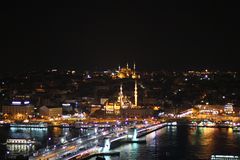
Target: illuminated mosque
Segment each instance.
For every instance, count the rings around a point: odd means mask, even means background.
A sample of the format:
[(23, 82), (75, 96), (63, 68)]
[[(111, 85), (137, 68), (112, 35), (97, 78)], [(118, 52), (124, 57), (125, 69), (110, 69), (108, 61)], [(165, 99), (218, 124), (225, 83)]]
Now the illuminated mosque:
[(135, 80), (134, 95), (134, 103), (133, 103), (129, 100), (127, 96), (124, 96), (123, 92), (123, 88), (122, 84), (120, 85), (119, 94), (117, 100), (118, 101), (113, 102), (107, 101), (105, 104), (105, 109), (107, 114), (111, 114), (118, 115), (120, 114), (121, 110), (128, 109), (138, 108), (138, 91), (137, 91), (138, 89), (137, 80)]
[(152, 116), (153, 114), (153, 110), (150, 108), (145, 107), (143, 106), (139, 106), (138, 103), (138, 84), (137, 80), (140, 79), (140, 75), (136, 73), (136, 66), (134, 63), (133, 68), (134, 69), (129, 68), (129, 67), (128, 63), (125, 68), (121, 68), (120, 66), (116, 72), (112, 74), (112, 78), (115, 79), (134, 79), (135, 83), (133, 92), (134, 98), (134, 102), (131, 101), (129, 97), (124, 95), (123, 89), (123, 85), (121, 84), (119, 89), (118, 98), (114, 100), (107, 100), (104, 105), (105, 111), (107, 115), (112, 115), (124, 117), (136, 117), (140, 118)]
[(136, 73), (136, 66), (134, 62), (133, 69), (130, 68), (128, 64), (128, 62), (126, 66), (127, 67), (122, 67), (122, 69), (119, 65), (118, 70), (115, 71), (117, 72), (113, 74), (112, 78), (115, 79), (122, 79), (126, 78), (139, 79), (140, 77), (141, 76)]

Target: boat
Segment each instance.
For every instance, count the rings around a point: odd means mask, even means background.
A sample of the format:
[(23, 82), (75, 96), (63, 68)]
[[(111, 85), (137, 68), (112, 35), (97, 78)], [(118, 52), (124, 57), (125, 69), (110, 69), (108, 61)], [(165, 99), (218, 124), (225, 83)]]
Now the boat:
[(69, 128), (71, 126), (67, 123), (61, 123), (61, 127), (65, 128)]
[(177, 122), (171, 122), (166, 124), (169, 126), (177, 126)]
[(198, 123), (195, 121), (193, 121), (189, 123), (189, 126), (192, 127), (197, 127)]
[(196, 126), (201, 127), (215, 127), (216, 125), (217, 124), (208, 120), (204, 120), (202, 121)]
[(75, 128), (91, 128), (92, 126), (93, 125), (85, 124), (82, 122), (77, 122), (74, 124)]
[(6, 144), (34, 144), (37, 142), (35, 140), (29, 139), (14, 138), (9, 138), (11, 139), (7, 139)]
[(240, 127), (233, 127), (233, 132), (240, 132)]
[(239, 156), (231, 155), (211, 155), (211, 160), (239, 160), (240, 157)]
[(14, 123), (10, 124), (10, 127), (14, 127), (25, 128), (47, 128), (48, 126), (48, 124), (43, 122), (38, 122), (40, 123)]

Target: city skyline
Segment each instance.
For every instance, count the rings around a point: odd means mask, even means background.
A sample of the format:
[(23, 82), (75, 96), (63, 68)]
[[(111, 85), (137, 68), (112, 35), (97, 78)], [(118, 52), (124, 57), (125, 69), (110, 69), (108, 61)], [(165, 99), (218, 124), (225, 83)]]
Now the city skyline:
[(240, 159), (240, 65), (239, 61), (240, 57), (239, 6), (231, 1), (146, 1), (45, 1), (31, 1), (5, 1), (1, 3), (0, 16), (1, 23), (0, 28), (1, 39), (0, 52), (0, 159), (59, 160), (63, 159), (96, 160), (103, 160), (194, 159)]

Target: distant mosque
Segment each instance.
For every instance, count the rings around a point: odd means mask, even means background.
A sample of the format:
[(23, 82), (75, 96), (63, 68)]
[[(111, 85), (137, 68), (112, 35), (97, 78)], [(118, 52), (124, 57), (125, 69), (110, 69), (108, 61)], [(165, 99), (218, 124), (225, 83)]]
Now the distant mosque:
[(105, 107), (106, 113), (109, 114), (120, 115), (121, 111), (121, 110), (128, 109), (138, 108), (138, 89), (137, 80), (135, 80), (134, 95), (134, 103), (133, 103), (129, 100), (127, 96), (124, 96), (123, 92), (123, 88), (122, 84), (120, 85), (119, 94), (117, 100), (118, 101), (111, 101), (113, 102), (107, 101), (106, 100)]
[(116, 71), (112, 76), (113, 79), (122, 79), (126, 78), (139, 79), (140, 77), (141, 76), (136, 73), (136, 66), (134, 62), (133, 69), (130, 68), (128, 64), (128, 62), (126, 66), (127, 67), (122, 67), (122, 69), (120, 65), (118, 68), (118, 70), (116, 70)]

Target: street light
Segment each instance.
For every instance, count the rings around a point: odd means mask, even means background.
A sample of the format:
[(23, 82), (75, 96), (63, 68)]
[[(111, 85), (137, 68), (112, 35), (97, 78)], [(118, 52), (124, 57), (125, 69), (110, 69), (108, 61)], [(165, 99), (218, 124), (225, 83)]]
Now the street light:
[(10, 153), (10, 151), (7, 151), (5, 155), (6, 160), (7, 158)]
[(49, 137), (47, 141), (47, 151), (49, 148), (49, 142), (51, 139), (51, 137)]

